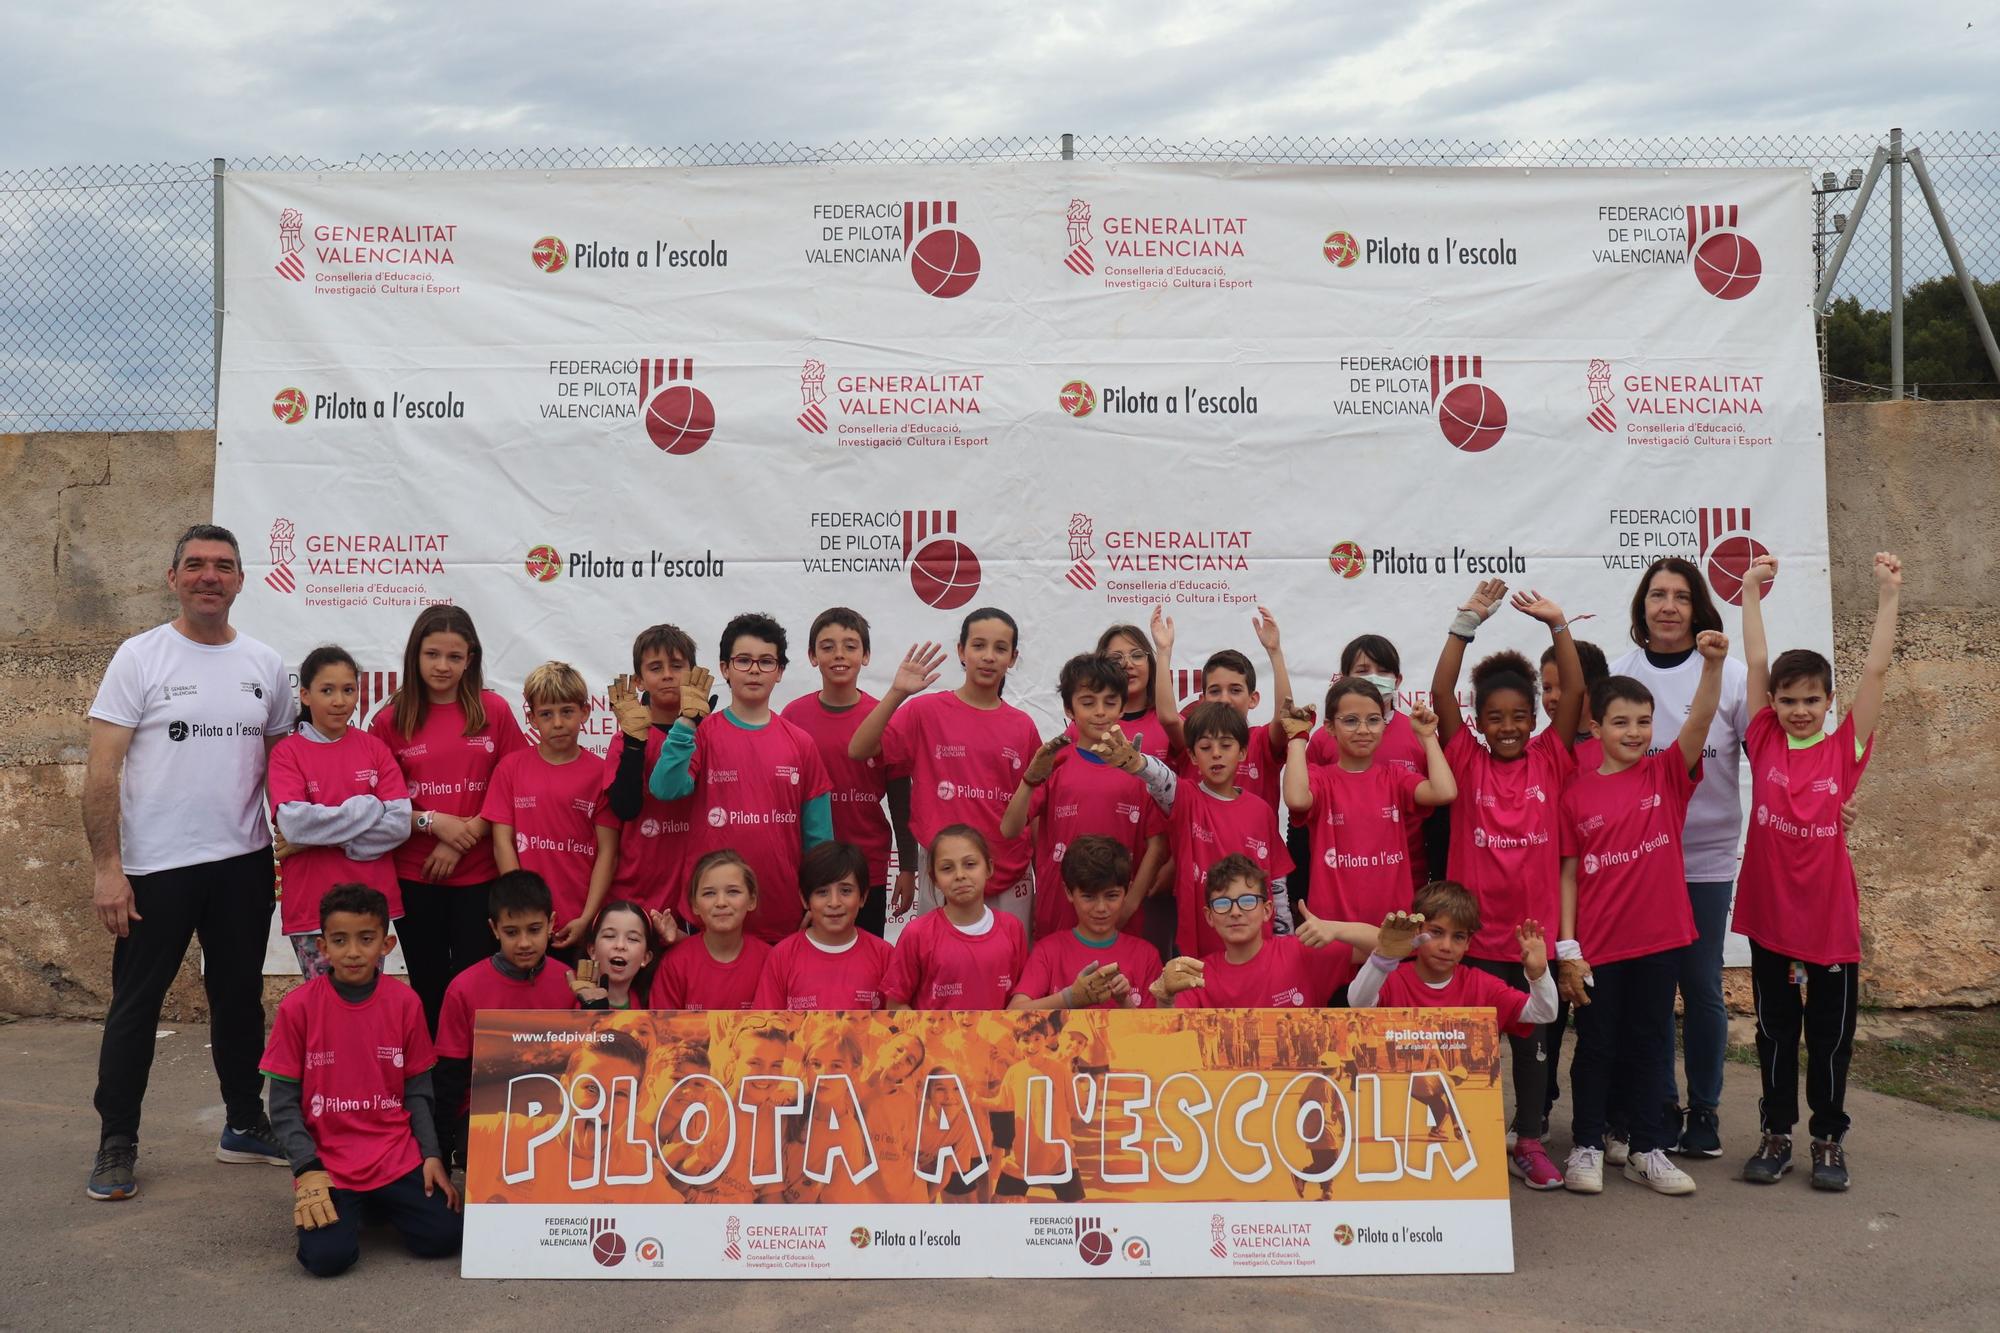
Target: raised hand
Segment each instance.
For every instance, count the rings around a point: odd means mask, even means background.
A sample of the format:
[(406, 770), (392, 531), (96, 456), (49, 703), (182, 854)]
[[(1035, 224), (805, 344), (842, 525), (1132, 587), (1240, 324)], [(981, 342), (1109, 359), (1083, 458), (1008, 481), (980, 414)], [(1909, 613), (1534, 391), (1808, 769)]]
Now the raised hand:
[(1557, 604), (1541, 595), (1537, 590), (1529, 589), (1514, 593), (1509, 603), (1517, 610), (1553, 628), (1565, 624), (1566, 618), (1562, 610)]
[(1089, 747), (1090, 751), (1108, 765), (1128, 772), (1136, 772), (1143, 764), (1143, 756), (1125, 735), (1119, 725), (1113, 724), (1100, 739)]
[(1779, 568), (1779, 560), (1774, 556), (1766, 554), (1754, 557), (1745, 573), (1744, 582), (1748, 584), (1767, 585), (1775, 579)]
[(1281, 645), (1280, 629), (1274, 617), (1267, 607), (1259, 604), (1252, 622), (1253, 632), (1267, 654), (1278, 651)]
[(1730, 644), (1727, 635), (1720, 631), (1706, 630), (1697, 635), (1696, 649), (1705, 660), (1719, 662), (1727, 656)]
[(1476, 614), (1483, 621), (1491, 617), (1499, 608), (1507, 593), (1507, 586), (1504, 580), (1497, 578), (1489, 578), (1478, 584), (1473, 593), (1458, 609)]
[(698, 726), (712, 708), (715, 701), (712, 693), (714, 682), (713, 674), (705, 668), (691, 665), (684, 676), (680, 691), (680, 718), (692, 725)]
[(1547, 945), (1542, 928), (1537, 920), (1531, 918), (1522, 920), (1515, 933), (1517, 942), (1521, 949), (1521, 959), (1528, 981), (1539, 980), (1546, 973), (1548, 961)]
[(1409, 715), (1409, 721), (1413, 732), (1420, 742), (1428, 741), (1436, 736), (1439, 724), (1437, 716), (1427, 703), (1419, 702), (1413, 706)]
[(1163, 605), (1156, 605), (1151, 613), (1150, 624), (1150, 633), (1157, 653), (1164, 656), (1171, 653), (1175, 642), (1175, 628), (1173, 619), (1165, 614)]
[(1295, 926), (1294, 933), (1299, 942), (1306, 947), (1315, 949), (1324, 947), (1335, 942), (1337, 937), (1331, 924), (1315, 916), (1302, 901), (1298, 908), (1299, 921)]
[(632, 678), (629, 674), (620, 674), (607, 689), (607, 706), (614, 716), (622, 733), (636, 740), (643, 740), (647, 737), (651, 723), (650, 707), (640, 699)]
[(682, 935), (677, 923), (669, 912), (662, 910), (649, 910), (646, 915), (654, 931), (666, 945), (677, 942)]
[(1902, 565), (1899, 557), (1894, 554), (1885, 552), (1877, 552), (1874, 557), (1873, 569), (1880, 589), (1900, 589), (1902, 582)]
[(921, 693), (939, 679), (940, 669), (947, 657), (941, 646), (933, 642), (925, 642), (911, 647), (899, 664), (891, 684), (891, 691), (906, 697)]
[(1297, 706), (1289, 697), (1280, 701), (1276, 715), (1284, 731), (1287, 742), (1309, 736), (1316, 721), (1316, 711), (1312, 705)]
[(1382, 957), (1401, 960), (1415, 951), (1425, 917), (1421, 914), (1395, 910), (1386, 916), (1378, 933), (1374, 951)]
[(1066, 733), (1061, 733), (1042, 744), (1031, 758), (1023, 774), (1023, 780), (1029, 787), (1038, 787), (1048, 780), (1059, 763), (1062, 754), (1072, 742)]

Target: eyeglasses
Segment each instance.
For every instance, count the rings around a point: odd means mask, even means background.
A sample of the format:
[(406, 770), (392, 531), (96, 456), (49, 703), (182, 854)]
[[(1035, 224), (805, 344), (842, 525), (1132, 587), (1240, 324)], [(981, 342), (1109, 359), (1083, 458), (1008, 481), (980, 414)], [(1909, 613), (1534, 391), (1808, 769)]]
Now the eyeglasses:
[(1372, 731), (1382, 730), (1386, 725), (1386, 718), (1378, 714), (1364, 717), (1355, 715), (1341, 715), (1336, 720), (1336, 725), (1344, 730), (1351, 731), (1363, 730)]
[(1120, 665), (1127, 666), (1134, 665), (1149, 660), (1152, 655), (1144, 650), (1137, 650), (1129, 653), (1123, 652), (1114, 652), (1107, 654), (1109, 660)]
[(781, 664), (775, 656), (752, 657), (747, 655), (737, 655), (728, 659), (728, 665), (737, 671), (747, 673), (754, 672), (765, 673), (777, 671)]
[(1208, 909), (1220, 915), (1227, 915), (1232, 907), (1246, 913), (1254, 910), (1266, 901), (1264, 895), (1257, 893), (1247, 893), (1234, 896), (1220, 896), (1208, 899)]

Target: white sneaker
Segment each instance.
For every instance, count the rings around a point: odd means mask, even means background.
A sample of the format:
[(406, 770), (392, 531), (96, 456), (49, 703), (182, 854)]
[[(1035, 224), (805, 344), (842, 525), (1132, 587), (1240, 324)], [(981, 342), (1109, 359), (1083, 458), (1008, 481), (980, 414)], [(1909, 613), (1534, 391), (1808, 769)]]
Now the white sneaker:
[(1598, 1194), (1603, 1191), (1603, 1150), (1579, 1146), (1574, 1148), (1566, 1160), (1563, 1171), (1563, 1187), (1569, 1191), (1587, 1194)]
[(1607, 1166), (1624, 1167), (1630, 1158), (1630, 1144), (1629, 1137), (1620, 1136), (1614, 1133), (1607, 1132), (1605, 1139), (1605, 1159)]
[(1506, 1150), (1510, 1158), (1513, 1153), (1518, 1141), (1518, 1136), (1516, 1131), (1510, 1129), (1506, 1132), (1505, 1141)]
[(1646, 1185), (1656, 1192), (1666, 1195), (1686, 1195), (1696, 1192), (1696, 1182), (1686, 1173), (1672, 1163), (1663, 1149), (1631, 1154), (1622, 1171), (1628, 1180)]

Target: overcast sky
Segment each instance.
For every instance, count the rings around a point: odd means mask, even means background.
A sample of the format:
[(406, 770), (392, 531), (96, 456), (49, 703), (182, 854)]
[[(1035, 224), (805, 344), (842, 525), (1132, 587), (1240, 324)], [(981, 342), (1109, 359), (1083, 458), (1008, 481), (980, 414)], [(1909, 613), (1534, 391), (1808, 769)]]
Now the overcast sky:
[(1809, 131), (2000, 127), (2000, 4), (1990, 0), (1691, 1), (1646, 4), (1373, 0), (956, 4), (899, 2), (626, 5), (508, 0), (433, 5), (364, 0), (73, 0), (65, 5), (12, 3), (0, 52), (0, 114), (8, 127), (0, 168), (82, 162), (153, 162), (274, 154), (328, 158), (419, 148), (788, 142), (1074, 132), (1225, 138), (1269, 133), (1503, 138)]

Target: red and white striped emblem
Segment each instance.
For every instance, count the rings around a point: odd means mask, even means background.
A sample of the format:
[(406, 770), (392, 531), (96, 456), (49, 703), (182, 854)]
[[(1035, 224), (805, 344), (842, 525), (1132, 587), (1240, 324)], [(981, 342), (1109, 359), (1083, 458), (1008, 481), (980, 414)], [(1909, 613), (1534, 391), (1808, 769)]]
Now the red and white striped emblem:
[(1724, 537), (1736, 533), (1747, 533), (1751, 526), (1751, 509), (1746, 508), (1704, 508), (1699, 511), (1698, 524), (1699, 549), (1705, 554), (1709, 552), (1715, 543)]
[(1430, 359), (1431, 398), (1435, 402), (1442, 392), (1458, 379), (1479, 379), (1482, 375), (1483, 358), (1479, 356), (1442, 356), (1432, 355)]
[(264, 580), (269, 587), (278, 592), (289, 595), (296, 590), (296, 581), (288, 564), (279, 564), (267, 573)]
[(1067, 582), (1081, 590), (1087, 591), (1095, 588), (1097, 582), (1093, 569), (1087, 560), (1077, 560), (1071, 565), (1066, 575)]
[(302, 282), (304, 277), (304, 266), (299, 254), (293, 252), (288, 254), (275, 266), (275, 270), (281, 277), (294, 282)]
[(1588, 415), (1589, 424), (1599, 431), (1608, 433), (1616, 431), (1615, 415), (1608, 403), (1599, 403)]
[(942, 534), (955, 534), (957, 529), (957, 511), (915, 511), (905, 510), (904, 515), (903, 554), (906, 563), (928, 538)]
[(693, 379), (693, 358), (651, 358), (641, 360), (638, 396), (641, 402), (647, 401), (655, 391), (672, 381)]
[(815, 404), (797, 416), (797, 423), (808, 432), (823, 434), (828, 430), (828, 421), (822, 405)]
[(921, 234), (935, 227), (948, 224), (956, 224), (956, 201), (906, 201), (903, 216), (903, 239), (906, 252)]
[(1691, 253), (1700, 240), (1710, 232), (1725, 227), (1733, 231), (1738, 228), (1739, 209), (1737, 205), (1691, 205), (1686, 205), (1687, 230), (1686, 249)]

